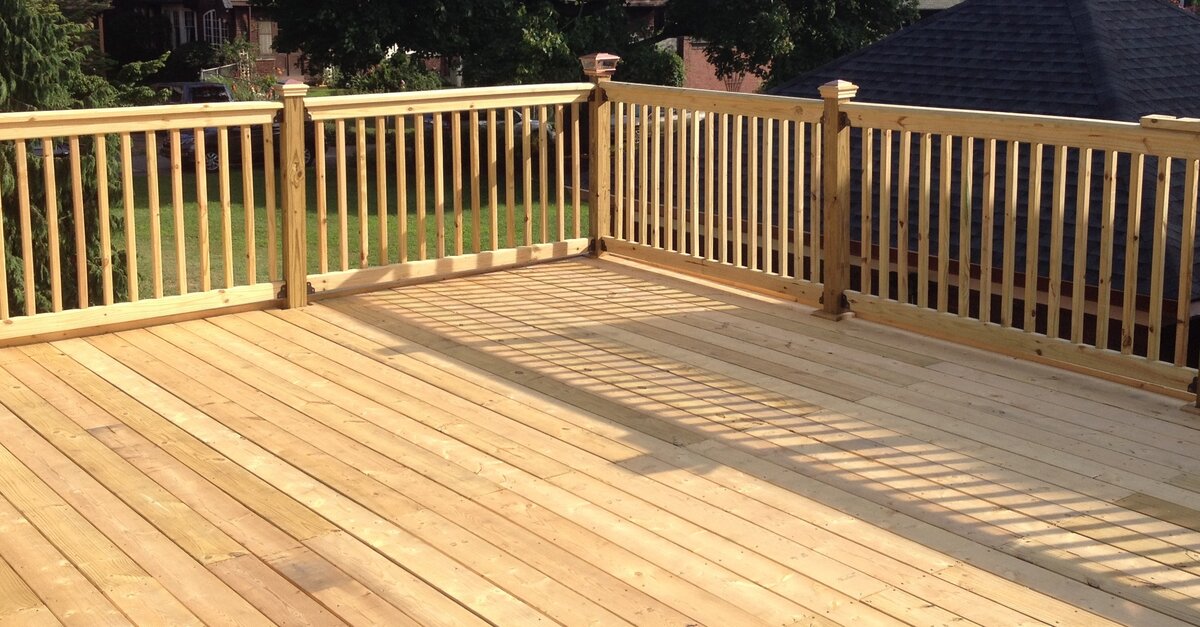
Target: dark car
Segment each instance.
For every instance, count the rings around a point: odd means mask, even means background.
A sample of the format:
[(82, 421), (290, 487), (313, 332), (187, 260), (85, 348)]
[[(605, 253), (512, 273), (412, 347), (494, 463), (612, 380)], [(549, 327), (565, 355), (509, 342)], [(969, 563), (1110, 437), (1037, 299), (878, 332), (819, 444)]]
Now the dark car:
[(168, 83), (159, 83), (152, 86), (156, 88), (167, 91), (167, 103), (172, 104), (181, 104), (227, 102), (233, 102), (234, 98), (228, 86), (222, 83), (206, 82), (172, 82)]
[[(214, 127), (203, 128), (204, 142), (204, 162), (206, 170), (212, 172), (219, 170), (220, 164), (219, 137), (218, 129)], [(242, 143), (243, 135), (241, 127), (228, 127), (228, 157), (231, 165), (239, 165), (242, 161)], [(263, 125), (255, 125), (250, 128), (252, 158), (255, 164), (263, 163), (264, 148)], [(185, 128), (180, 135), (181, 152), (185, 162), (192, 162), (195, 158), (196, 144), (194, 132)], [(310, 123), (305, 130), (304, 161), (305, 165), (311, 165), (315, 158), (314, 150), (313, 127)], [(279, 123), (273, 123), (272, 128), (274, 146), (277, 154), (282, 150)], [(163, 143), (164, 149), (170, 150), (169, 136)]]

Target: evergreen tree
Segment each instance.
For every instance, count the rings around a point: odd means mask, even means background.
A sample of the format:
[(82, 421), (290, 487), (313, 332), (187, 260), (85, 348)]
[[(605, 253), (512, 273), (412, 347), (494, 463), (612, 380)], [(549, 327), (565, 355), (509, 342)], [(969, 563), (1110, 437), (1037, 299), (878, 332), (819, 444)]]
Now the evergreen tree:
[[(86, 72), (84, 66), (90, 50), (80, 42), (86, 28), (67, 19), (54, 3), (43, 0), (0, 0), (0, 113), (110, 106), (116, 103), (118, 91), (102, 77)], [(97, 168), (93, 138), (80, 138), (81, 173), (86, 239), (84, 252), (75, 250), (72, 190), (74, 183), (68, 163), (52, 150), (47, 154), (40, 149), (40, 141), (28, 141), (29, 195), (37, 312), (50, 311), (50, 283), (47, 200), (43, 184), (46, 166), (54, 163), (62, 264), (62, 285), (74, 285), (77, 253), (87, 256), (89, 300), (97, 303), (102, 295), (102, 271), (97, 204)], [(8, 300), (12, 314), (23, 313), (25, 302), (19, 207), (20, 199), (16, 176), (16, 142), (0, 142), (0, 204), (3, 208), (3, 233), (7, 272)], [(123, 293), (127, 277), (118, 251), (114, 251), (114, 286), (118, 293)], [(76, 289), (63, 289), (63, 308), (78, 307)], [(122, 232), (120, 212), (113, 212), (112, 232)], [(118, 179), (111, 162), (102, 165), (110, 170), (110, 184)], [(107, 154), (116, 155), (115, 146)]]

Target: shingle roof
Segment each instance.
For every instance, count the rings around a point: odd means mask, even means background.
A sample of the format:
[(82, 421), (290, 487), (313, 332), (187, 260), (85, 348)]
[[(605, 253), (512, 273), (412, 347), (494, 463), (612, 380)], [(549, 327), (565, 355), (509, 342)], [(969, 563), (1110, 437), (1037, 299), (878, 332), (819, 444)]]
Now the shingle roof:
[(1143, 115), (1155, 113), (1195, 117), (1200, 113), (1200, 18), (1163, 0), (968, 0), (863, 49), (770, 90), (774, 94), (817, 98), (817, 86), (837, 78), (860, 84), (857, 100), (882, 103), (1002, 111), (1133, 121)]

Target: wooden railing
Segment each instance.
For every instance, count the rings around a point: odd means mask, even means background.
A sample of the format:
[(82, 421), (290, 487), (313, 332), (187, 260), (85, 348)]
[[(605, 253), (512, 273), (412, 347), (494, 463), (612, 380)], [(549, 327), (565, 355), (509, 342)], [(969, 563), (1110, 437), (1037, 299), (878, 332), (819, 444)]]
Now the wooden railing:
[(317, 242), (309, 257), (309, 280), (316, 292), (378, 286), (387, 282), (509, 265), (517, 262), (586, 251), (588, 218), (583, 200), (583, 155), (585, 151), (582, 111), (593, 89), (590, 83), (416, 92), (402, 94), (308, 98), (304, 105), (313, 122), (316, 151), (323, 155), (332, 143), (333, 157), (315, 161), (315, 213), (310, 214)]
[[(279, 284), (275, 158), (273, 146), (278, 103), (239, 103), (100, 110), (0, 114), (0, 178), (6, 179), (0, 198), (16, 205), (0, 207), (2, 220), (18, 222), (13, 238), (0, 239), (0, 341), (45, 339), (75, 328), (99, 328), (139, 320), (273, 300)], [(10, 255), (21, 267), (5, 268)], [(232, 163), (240, 161), (240, 177)]]
[(819, 293), (822, 273), (821, 250), (811, 234), (820, 233), (822, 101), (612, 83), (602, 85), (612, 110), (610, 126), (612, 151), (612, 226), (604, 245), (607, 250), (637, 256), (662, 265), (683, 264), (692, 271), (814, 300)]
[(848, 103), (840, 107), (859, 136), (857, 223), (863, 225), (857, 243), (859, 279), (848, 300), (856, 314), (1024, 356), (1047, 359), (1183, 391), (1193, 379), (1196, 354), (1190, 340), (1200, 124), (1147, 118), (1140, 124)]
[(304, 86), (285, 86), (283, 103), (225, 104), (0, 115), (0, 218), (18, 224), (0, 244), (0, 343), (38, 340), (229, 307), (302, 306), (312, 297), (584, 253), (617, 253), (820, 305), (822, 315), (837, 319), (849, 313), (1031, 359), (1049, 361), (1167, 391), (1182, 392), (1195, 377), (1197, 335), (1191, 327), (1200, 157), (1200, 122), (1148, 116), (1140, 124), (856, 103), (854, 85), (833, 82), (812, 100), (621, 84), (595, 73), (596, 82), (309, 99)]
[(822, 88), (822, 100), (786, 99), (607, 83), (600, 86), (614, 112), (609, 137), (613, 147), (611, 227), (599, 236), (606, 250), (819, 304), (823, 315), (836, 318), (848, 313), (1021, 357), (1052, 362), (1165, 391), (1183, 393), (1196, 375), (1197, 341), (1191, 327), (1200, 123), (1153, 116), (1131, 123), (854, 103), (854, 85), (837, 81)]

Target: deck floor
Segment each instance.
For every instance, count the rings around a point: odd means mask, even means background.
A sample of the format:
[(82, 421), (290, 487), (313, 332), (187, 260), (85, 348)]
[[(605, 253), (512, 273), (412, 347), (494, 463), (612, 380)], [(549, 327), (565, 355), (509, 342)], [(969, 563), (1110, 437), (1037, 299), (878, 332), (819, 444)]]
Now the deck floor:
[(336, 299), (295, 311), (257, 312), (0, 351), (0, 622), (99, 624), (650, 624), (1141, 624), (1200, 623), (1200, 420), (1170, 399), (857, 321), (827, 322), (801, 307), (612, 261), (576, 260)]

